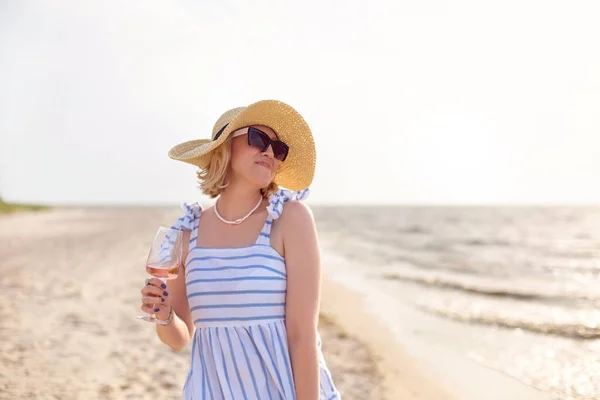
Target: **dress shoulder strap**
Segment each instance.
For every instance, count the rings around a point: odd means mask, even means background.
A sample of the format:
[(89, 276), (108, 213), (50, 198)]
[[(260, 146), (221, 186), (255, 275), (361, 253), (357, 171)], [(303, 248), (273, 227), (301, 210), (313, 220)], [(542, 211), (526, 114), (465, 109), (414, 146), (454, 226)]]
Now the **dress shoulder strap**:
[(270, 245), (270, 236), (271, 228), (273, 221), (272, 215), (268, 215), (259, 235), (255, 244), (260, 245)]
[[(190, 238), (190, 246), (188, 249), (188, 253), (192, 246), (194, 234), (197, 230), (200, 215), (202, 208), (199, 203), (187, 204), (189, 203), (182, 203), (182, 208), (184, 211), (184, 215), (176, 220), (171, 226), (171, 229), (180, 231), (187, 230), (191, 231)], [(177, 236), (168, 232), (166, 235), (160, 248), (160, 254), (166, 259), (169, 255), (173, 247), (177, 242)]]
[(171, 228), (175, 229), (184, 230), (191, 230), (190, 237), (189, 247), (190, 249), (195, 246), (196, 241), (198, 234), (198, 229), (200, 217), (202, 210), (202, 206), (198, 203), (185, 203), (185, 202), (180, 205), (184, 212), (184, 215), (175, 221)]
[(280, 189), (269, 197), (269, 204), (267, 210), (270, 216), (274, 219), (278, 219), (283, 211), (283, 207), (285, 203), (291, 200), (298, 201), (306, 199), (310, 193), (309, 189), (294, 191)]

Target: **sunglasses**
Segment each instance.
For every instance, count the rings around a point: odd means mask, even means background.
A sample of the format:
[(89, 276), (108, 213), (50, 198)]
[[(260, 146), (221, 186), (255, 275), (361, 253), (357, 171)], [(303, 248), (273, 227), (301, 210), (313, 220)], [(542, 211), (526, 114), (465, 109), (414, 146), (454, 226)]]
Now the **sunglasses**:
[(244, 129), (234, 134), (232, 137), (242, 136), (240, 135), (248, 134), (248, 145), (264, 152), (271, 146), (274, 154), (274, 158), (282, 162), (286, 160), (289, 150), (288, 145), (279, 140), (272, 140), (265, 132), (253, 127), (249, 127), (247, 131)]

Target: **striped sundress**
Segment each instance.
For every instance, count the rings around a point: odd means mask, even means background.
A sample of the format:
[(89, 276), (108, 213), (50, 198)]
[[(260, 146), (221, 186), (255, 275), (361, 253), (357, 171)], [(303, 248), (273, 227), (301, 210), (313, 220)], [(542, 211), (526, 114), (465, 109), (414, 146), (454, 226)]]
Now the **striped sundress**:
[[(185, 267), (187, 295), (195, 328), (192, 344), (190, 369), (183, 389), (183, 399), (288, 400), (295, 399), (295, 388), (287, 340), (285, 320), (286, 280), (286, 262), (270, 245), (270, 232), (273, 221), (281, 215), (284, 203), (290, 200), (302, 200), (307, 196), (308, 190), (295, 192), (280, 190), (269, 198), (268, 215), (255, 245), (237, 248), (209, 248), (197, 246), (198, 226), (202, 209), (198, 203), (181, 205), (186, 213), (175, 223), (174, 228), (191, 230), (189, 251)], [(320, 376), (320, 400), (342, 399), (335, 386), (321, 351), (321, 338), (317, 332)]]

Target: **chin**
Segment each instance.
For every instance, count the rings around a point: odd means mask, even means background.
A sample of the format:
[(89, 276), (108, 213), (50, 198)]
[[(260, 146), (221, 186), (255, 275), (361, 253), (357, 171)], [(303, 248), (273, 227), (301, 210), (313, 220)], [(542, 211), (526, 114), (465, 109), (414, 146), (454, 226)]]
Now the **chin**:
[(270, 183), (273, 179), (273, 178), (269, 173), (268, 177), (267, 174), (266, 174), (262, 176), (260, 174), (256, 174), (256, 175), (247, 177), (248, 181), (252, 183), (254, 185), (260, 188), (266, 188)]
[(254, 183), (262, 188), (267, 187), (274, 178), (274, 174), (267, 169), (261, 166), (257, 166), (259, 167), (252, 170), (251, 176), (248, 177), (250, 181)]
[(262, 188), (260, 189), (268, 187), (272, 179), (267, 179), (265, 180), (258, 180), (254, 181), (257, 187)]

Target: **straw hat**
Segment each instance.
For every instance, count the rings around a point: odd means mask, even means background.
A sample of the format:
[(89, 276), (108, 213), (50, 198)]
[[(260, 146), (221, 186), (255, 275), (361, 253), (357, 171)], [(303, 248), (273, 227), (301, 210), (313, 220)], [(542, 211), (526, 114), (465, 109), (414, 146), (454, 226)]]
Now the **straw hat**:
[(280, 101), (274, 100), (263, 100), (244, 107), (239, 107), (226, 111), (217, 121), (213, 127), (211, 139), (201, 139), (188, 141), (174, 146), (168, 153), (170, 158), (197, 166), (204, 169), (209, 165), (210, 153), (227, 139), (231, 133), (241, 128), (253, 125), (261, 125), (269, 127), (275, 131), (279, 138), (289, 146), (289, 153), (285, 161), (281, 162), (274, 179), (277, 184), (291, 190), (302, 190), (308, 188), (313, 180), (316, 160), (315, 146), (312, 134), (308, 125), (300, 114), (290, 106)]

